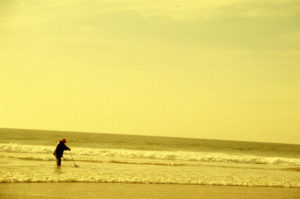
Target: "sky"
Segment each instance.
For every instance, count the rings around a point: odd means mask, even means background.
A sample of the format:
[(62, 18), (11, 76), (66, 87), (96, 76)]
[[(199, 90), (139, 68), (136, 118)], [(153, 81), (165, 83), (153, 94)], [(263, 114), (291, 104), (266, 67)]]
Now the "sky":
[(300, 1), (294, 0), (155, 0), (148, 1), (140, 0), (30, 0), (0, 0), (0, 128), (17, 128), (92, 132), (181, 137), (287, 143), (300, 144)]

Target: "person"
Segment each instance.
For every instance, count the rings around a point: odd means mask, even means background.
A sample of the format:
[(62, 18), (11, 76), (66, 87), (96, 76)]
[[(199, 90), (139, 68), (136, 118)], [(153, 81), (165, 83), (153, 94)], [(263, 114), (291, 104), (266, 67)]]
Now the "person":
[(66, 139), (62, 139), (57, 145), (55, 151), (54, 150), (54, 155), (56, 158), (57, 163), (57, 167), (60, 167), (61, 165), (61, 159), (63, 156), (63, 152), (66, 150), (70, 151), (72, 149), (70, 148), (69, 147), (65, 145), (66, 141)]

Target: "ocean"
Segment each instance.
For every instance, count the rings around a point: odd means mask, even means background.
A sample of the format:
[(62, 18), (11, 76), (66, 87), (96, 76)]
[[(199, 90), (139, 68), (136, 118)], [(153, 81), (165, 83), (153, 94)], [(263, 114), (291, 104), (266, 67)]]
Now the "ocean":
[[(179, 138), (144, 136), (109, 134), (54, 131), (22, 130), (12, 129), (0, 129), (0, 183), (9, 183), (38, 182), (40, 183), (69, 182), (133, 183), (144, 184), (180, 184), (234, 186), (277, 187), (300, 187), (300, 145), (248, 142)], [(71, 152), (65, 151), (61, 168), (56, 168), (56, 162), (53, 152), (58, 141), (63, 138), (67, 138), (67, 145), (71, 148)]]

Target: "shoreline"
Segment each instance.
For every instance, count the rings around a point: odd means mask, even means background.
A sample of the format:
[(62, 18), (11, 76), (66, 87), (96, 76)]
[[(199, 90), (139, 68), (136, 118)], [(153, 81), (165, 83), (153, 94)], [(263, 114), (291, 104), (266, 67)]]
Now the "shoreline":
[(257, 186), (237, 185), (222, 185), (216, 184), (218, 185), (198, 184), (192, 184), (194, 183), (189, 184), (171, 183), (153, 183), (127, 182), (99, 182), (79, 181), (56, 181), (58, 182), (52, 181), (47, 182), (41, 181), (30, 181), (20, 182), (16, 181), (18, 182), (0, 182), (0, 186), (6, 184), (16, 185), (17, 184), (108, 184), (115, 185), (113, 184), (121, 185), (125, 184), (126, 185), (158, 185), (177, 186), (196, 186), (215, 187), (235, 187), (248, 188), (246, 187), (253, 188), (275, 188), (294, 189), (300, 189), (300, 187), (296, 187), (274, 186)]
[(87, 198), (92, 199), (96, 198), (119, 199), (119, 198), (126, 199), (131, 199), (135, 198), (142, 199), (164, 199), (169, 198), (176, 199), (183, 198), (187, 199), (202, 198), (212, 199), (215, 198), (229, 199), (233, 198), (246, 199), (263, 199), (267, 198), (278, 199), (296, 199), (300, 198), (300, 188), (270, 187), (258, 187), (236, 186), (201, 185), (160, 184), (141, 184), (119, 183), (60, 183), (62, 182), (54, 183), (42, 183), (34, 182), (32, 183), (0, 183), (0, 198), (3, 199), (48, 199), (76, 199)]

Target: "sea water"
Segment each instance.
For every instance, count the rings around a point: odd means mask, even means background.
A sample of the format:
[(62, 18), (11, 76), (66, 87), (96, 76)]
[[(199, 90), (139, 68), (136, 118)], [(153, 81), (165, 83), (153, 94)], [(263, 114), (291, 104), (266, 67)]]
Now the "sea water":
[[(213, 140), (141, 136), (108, 134), (67, 132), (27, 130), (0, 129), (0, 183), (33, 182), (91, 182), (114, 183), (141, 183), (164, 184), (187, 184), (210, 185), (253, 186), (284, 187), (300, 187), (300, 145), (295, 145)], [(58, 141), (63, 138), (67, 138), (67, 145), (71, 148), (71, 152), (65, 151), (61, 168), (57, 168), (53, 152)]]

